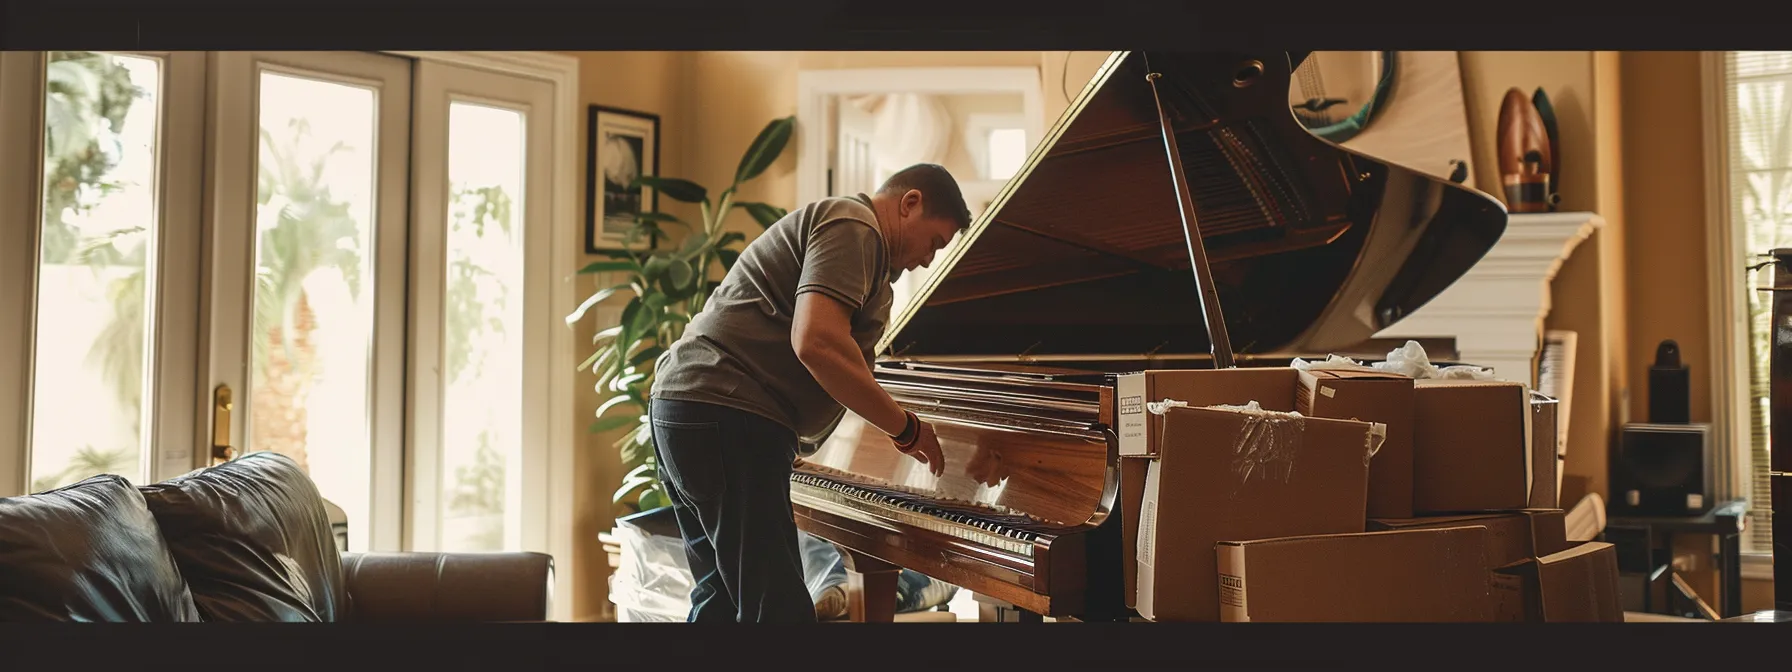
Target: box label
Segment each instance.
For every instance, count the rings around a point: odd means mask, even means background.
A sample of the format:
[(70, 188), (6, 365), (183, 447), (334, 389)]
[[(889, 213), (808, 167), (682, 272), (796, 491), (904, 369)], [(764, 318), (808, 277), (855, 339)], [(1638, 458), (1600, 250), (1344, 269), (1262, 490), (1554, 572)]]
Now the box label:
[(1117, 432), (1119, 443), (1119, 453), (1123, 455), (1148, 455), (1148, 412), (1146, 408), (1146, 374), (1139, 373), (1118, 376), (1116, 381), (1117, 423)]
[(1242, 577), (1224, 574), (1219, 577), (1220, 583), (1220, 600), (1223, 605), (1242, 609), (1245, 605), (1245, 589)]

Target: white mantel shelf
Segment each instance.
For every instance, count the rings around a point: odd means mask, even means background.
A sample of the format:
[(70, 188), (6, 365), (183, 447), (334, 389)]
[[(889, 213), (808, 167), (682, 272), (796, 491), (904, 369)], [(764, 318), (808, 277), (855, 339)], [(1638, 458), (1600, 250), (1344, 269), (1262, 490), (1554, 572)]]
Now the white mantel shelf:
[(1551, 307), (1551, 282), (1575, 247), (1605, 223), (1599, 214), (1588, 212), (1510, 214), (1507, 228), (1498, 243), (1465, 275), (1431, 301), (1389, 328), (1377, 334), (1376, 338), (1419, 338), (1454, 337), (1461, 362), (1491, 368), (1497, 377), (1534, 385), (1534, 364), (1542, 339), (1544, 319)]

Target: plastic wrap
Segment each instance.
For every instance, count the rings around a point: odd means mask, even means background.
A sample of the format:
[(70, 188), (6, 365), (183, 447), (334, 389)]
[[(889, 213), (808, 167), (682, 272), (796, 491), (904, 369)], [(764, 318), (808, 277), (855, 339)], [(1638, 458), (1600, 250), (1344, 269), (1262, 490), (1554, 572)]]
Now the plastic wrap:
[(1402, 346), (1390, 352), (1385, 361), (1372, 364), (1375, 369), (1401, 374), (1416, 379), (1445, 379), (1492, 380), (1496, 379), (1491, 370), (1485, 368), (1465, 365), (1438, 367), (1431, 363), (1425, 350), (1418, 342), (1409, 340)]
[[(1254, 400), (1242, 405), (1214, 405), (1207, 408), (1240, 412), (1246, 416), (1246, 421), (1233, 442), (1232, 448), (1235, 456), (1232, 467), (1242, 483), (1254, 473), (1260, 473), (1267, 478), (1279, 478), (1285, 482), (1291, 478), (1292, 464), (1302, 445), (1306, 417), (1298, 412), (1268, 411)], [(1387, 429), (1385, 424), (1371, 422), (1365, 438), (1364, 461), (1367, 465), (1385, 441)], [(1147, 403), (1148, 412), (1163, 416), (1170, 408), (1189, 407), (1186, 402), (1166, 399)]]
[(621, 563), (610, 578), (609, 598), (616, 607), (617, 622), (683, 622), (687, 620), (692, 606), (689, 597), (694, 585), (682, 538), (648, 534), (633, 526), (624, 523), (618, 525), (615, 532), (620, 547)]
[[(610, 600), (616, 605), (617, 622), (685, 622), (692, 607), (690, 595), (695, 583), (681, 538), (650, 534), (622, 521), (614, 531), (622, 553), (620, 565), (610, 577)], [(829, 588), (846, 585), (847, 580), (844, 562), (836, 548), (824, 540), (798, 531), (805, 585), (813, 601), (819, 604)], [(958, 591), (956, 587), (904, 569), (898, 579), (898, 611), (918, 611), (946, 603)]]
[(1305, 371), (1314, 370), (1343, 370), (1374, 371), (1381, 370), (1350, 358), (1334, 354), (1328, 356), (1325, 360), (1317, 361), (1308, 361), (1297, 358), (1292, 361), (1291, 367), (1297, 370)]

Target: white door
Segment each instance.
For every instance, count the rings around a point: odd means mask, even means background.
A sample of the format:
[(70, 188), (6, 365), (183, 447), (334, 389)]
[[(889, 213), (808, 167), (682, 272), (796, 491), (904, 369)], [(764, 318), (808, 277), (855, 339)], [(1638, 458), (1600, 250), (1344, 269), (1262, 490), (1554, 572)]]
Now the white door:
[(273, 451), (291, 457), (312, 476), (323, 496), (348, 514), (351, 549), (398, 549), (402, 539), (405, 316), (412, 66), (408, 59), (358, 52), (221, 52), (211, 54), (212, 106), (206, 192), (209, 272), (202, 301), (204, 383), (195, 402), (207, 427), (217, 421), (214, 397), (223, 385), (230, 389), (229, 445), (243, 452)]

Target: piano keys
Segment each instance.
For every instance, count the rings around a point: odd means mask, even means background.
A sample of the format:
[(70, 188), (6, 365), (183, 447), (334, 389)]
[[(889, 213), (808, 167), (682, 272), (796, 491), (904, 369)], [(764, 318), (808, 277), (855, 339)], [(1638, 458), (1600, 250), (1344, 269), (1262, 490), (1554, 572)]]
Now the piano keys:
[[(1351, 351), (1449, 286), (1490, 249), (1505, 229), (1506, 213), (1497, 201), (1478, 191), (1327, 143), (1305, 130), (1288, 106), (1289, 79), (1299, 56), (1287, 54), (1124, 52), (1113, 55), (989, 207), (954, 244), (880, 341), (874, 377), (899, 403), (936, 427), (947, 462), (942, 477), (894, 450), (883, 434), (849, 412), (792, 476), (793, 506), (799, 528), (837, 545), (866, 572), (901, 566), (1038, 614), (1088, 621), (1127, 620), (1124, 494), (1139, 480), (1128, 476), (1117, 449), (1115, 375), (1146, 370), (1240, 366), (1285, 366), (1291, 358)], [(1203, 307), (1202, 285), (1216, 292), (1218, 307)]]

